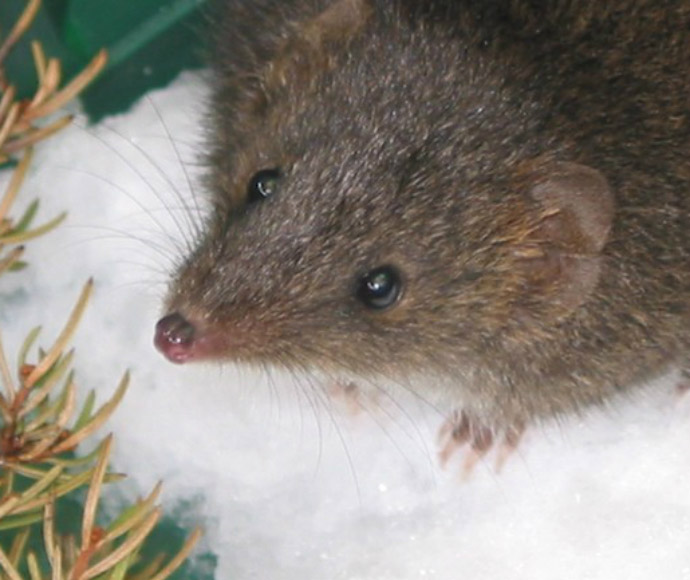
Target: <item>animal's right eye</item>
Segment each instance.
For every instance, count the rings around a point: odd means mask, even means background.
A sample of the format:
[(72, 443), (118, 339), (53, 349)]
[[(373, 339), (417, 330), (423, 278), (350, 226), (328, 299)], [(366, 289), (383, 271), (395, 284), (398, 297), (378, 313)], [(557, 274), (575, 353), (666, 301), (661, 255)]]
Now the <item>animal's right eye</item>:
[(247, 198), (249, 204), (264, 200), (274, 195), (278, 190), (281, 174), (279, 169), (275, 168), (260, 170), (251, 179), (248, 185)]
[(403, 284), (401, 275), (397, 269), (390, 265), (386, 265), (375, 268), (359, 279), (356, 294), (358, 299), (368, 308), (374, 310), (384, 310), (394, 305), (401, 296)]

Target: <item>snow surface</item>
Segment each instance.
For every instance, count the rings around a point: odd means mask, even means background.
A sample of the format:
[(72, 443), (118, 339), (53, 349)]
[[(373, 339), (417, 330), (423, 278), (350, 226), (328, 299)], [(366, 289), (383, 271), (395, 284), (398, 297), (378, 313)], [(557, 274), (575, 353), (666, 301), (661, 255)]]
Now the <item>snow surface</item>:
[[(69, 220), (61, 229), (29, 245), (30, 270), (0, 279), (0, 297), (13, 305), (0, 313), (5, 344), (15, 348), (31, 326), (44, 322), (43, 340), (46, 344), (56, 335), (87, 277), (95, 276), (96, 293), (76, 339), (79, 385), (100, 390), (100, 401), (112, 392), (126, 367), (133, 371), (132, 387), (109, 427), (116, 432), (115, 467), (132, 476), (131, 496), (145, 492), (159, 479), (165, 479), (164, 503), (171, 511), (179, 500), (194, 501), (196, 508), (185, 516), (188, 524), (201, 523), (206, 529), (205, 547), (219, 556), (216, 578), (224, 580), (267, 579), (275, 580), (540, 579), (690, 579), (690, 398), (676, 399), (673, 386), (677, 376), (666, 377), (634, 400), (618, 401), (605, 410), (532, 430), (501, 472), (496, 474), (491, 457), (479, 465), (469, 481), (460, 481), (460, 455), (442, 470), (436, 459), (436, 433), (444, 417), (403, 396), (352, 416), (338, 400), (309, 400), (290, 378), (213, 365), (178, 367), (165, 361), (152, 347), (152, 329), (160, 313), (167, 274), (183, 250), (177, 249), (189, 235), (195, 205), (188, 180), (196, 181), (205, 88), (200, 76), (186, 75), (168, 89), (143, 99), (130, 113), (88, 128), (83, 120), (40, 149), (21, 202), (40, 196), (43, 220), (69, 208)], [(10, 176), (0, 174), (0, 187)]]

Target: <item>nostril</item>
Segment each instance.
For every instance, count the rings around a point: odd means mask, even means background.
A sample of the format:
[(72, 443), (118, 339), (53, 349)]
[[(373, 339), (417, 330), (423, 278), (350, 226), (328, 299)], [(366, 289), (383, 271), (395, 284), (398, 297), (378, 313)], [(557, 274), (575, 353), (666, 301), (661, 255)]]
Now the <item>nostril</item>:
[(178, 313), (174, 313), (165, 317), (158, 322), (156, 328), (156, 335), (163, 337), (167, 341), (174, 344), (187, 344), (193, 341), (195, 330), (194, 326)]
[(157, 323), (155, 333), (154, 343), (158, 350), (162, 352), (169, 360), (180, 363), (184, 362), (191, 357), (194, 344), (196, 330), (194, 325), (188, 321), (180, 313), (174, 313), (164, 317)]

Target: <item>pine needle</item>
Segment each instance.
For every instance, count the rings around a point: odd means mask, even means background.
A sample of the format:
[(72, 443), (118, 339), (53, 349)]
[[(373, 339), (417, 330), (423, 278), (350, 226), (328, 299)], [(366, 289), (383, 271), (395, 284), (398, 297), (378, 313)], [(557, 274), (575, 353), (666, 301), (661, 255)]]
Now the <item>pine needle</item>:
[(15, 24), (8, 36), (0, 47), (0, 64), (2, 64), (10, 50), (23, 35), (34, 20), (41, 4), (41, 0), (30, 0), (27, 6), (22, 14)]
[(25, 384), (30, 388), (38, 381), (41, 376), (45, 374), (61, 354), (67, 344), (71, 339), (93, 290), (93, 279), (89, 279), (85, 285), (79, 298), (63, 330), (53, 346), (42, 360), (32, 371), (26, 379)]

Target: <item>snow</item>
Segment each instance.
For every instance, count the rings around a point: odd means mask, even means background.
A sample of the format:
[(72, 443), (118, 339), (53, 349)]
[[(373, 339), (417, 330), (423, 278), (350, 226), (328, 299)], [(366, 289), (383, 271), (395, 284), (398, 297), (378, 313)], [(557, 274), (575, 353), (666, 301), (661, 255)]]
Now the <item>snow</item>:
[[(28, 245), (29, 270), (0, 279), (0, 295), (7, 306), (0, 315), (4, 342), (12, 352), (32, 326), (42, 323), (44, 345), (56, 335), (87, 277), (96, 278), (96, 293), (75, 340), (79, 386), (98, 389), (100, 401), (112, 393), (126, 367), (133, 372), (131, 389), (108, 427), (116, 433), (115, 467), (133, 478), (129, 494), (145, 493), (159, 479), (165, 480), (164, 505), (171, 511), (179, 501), (197, 501), (185, 524), (201, 523), (206, 530), (205, 547), (219, 556), (216, 579), (326, 580), (585, 579), (690, 579), (690, 400), (674, 396), (675, 375), (665, 377), (633, 399), (615, 401), (607, 409), (532, 429), (499, 474), (494, 469), (492, 455), (478, 465), (469, 481), (460, 477), (462, 457), (457, 456), (442, 470), (436, 458), (436, 433), (444, 417), (404, 395), (352, 414), (339, 399), (309, 398), (297, 378), (214, 365), (177, 367), (164, 360), (152, 347), (152, 330), (159, 315), (167, 277), (192, 234), (202, 192), (199, 182), (200, 119), (206, 94), (202, 76), (187, 74), (169, 88), (143, 99), (131, 112), (90, 128), (83, 119), (39, 150), (20, 203), (41, 198), (40, 218), (47, 219), (68, 208), (69, 220), (59, 230)], [(1, 187), (9, 176), (0, 174)]]

